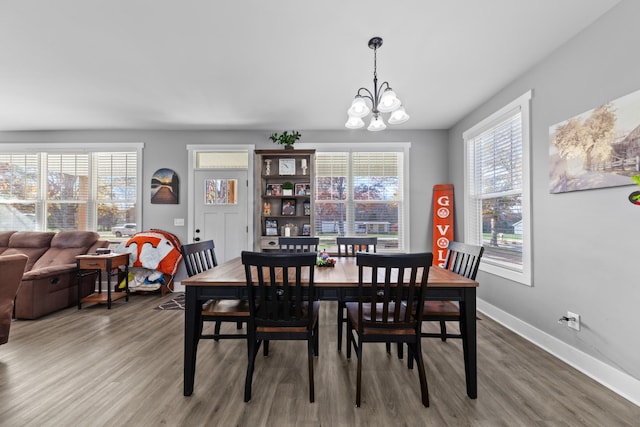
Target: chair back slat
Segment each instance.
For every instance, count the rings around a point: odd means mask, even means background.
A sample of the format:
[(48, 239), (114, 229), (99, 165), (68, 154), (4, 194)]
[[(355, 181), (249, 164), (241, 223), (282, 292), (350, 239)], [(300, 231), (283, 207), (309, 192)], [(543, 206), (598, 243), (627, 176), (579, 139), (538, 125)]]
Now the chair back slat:
[(249, 306), (252, 319), (256, 326), (289, 326), (293, 327), (306, 326), (311, 326), (312, 316), (311, 302), (315, 299), (314, 282), (314, 270), (317, 256), (315, 252), (286, 254), (282, 253), (263, 253), (243, 251), (242, 256), (247, 281)]
[[(424, 302), (429, 270), (434, 256), (429, 253), (381, 255), (375, 254), (357, 253), (358, 276), (359, 332), (363, 332), (367, 328), (413, 328), (420, 332), (422, 320), (422, 310), (415, 311), (406, 308), (421, 306)], [(370, 312), (370, 317), (364, 314)]]
[(190, 244), (182, 245), (180, 250), (183, 256), (188, 276), (190, 277), (194, 275), (210, 269), (218, 265), (217, 259), (215, 253), (215, 245), (213, 240), (207, 240)]
[(337, 237), (336, 241), (338, 248), (338, 256), (355, 257), (358, 252), (370, 252), (377, 253), (377, 237)]
[(279, 248), (281, 252), (297, 253), (298, 252), (317, 252), (319, 243), (319, 237), (279, 237)]
[(475, 280), (479, 267), (480, 261), (484, 251), (484, 247), (472, 245), (454, 241), (449, 243), (447, 256), (445, 261), (444, 268), (470, 279)]

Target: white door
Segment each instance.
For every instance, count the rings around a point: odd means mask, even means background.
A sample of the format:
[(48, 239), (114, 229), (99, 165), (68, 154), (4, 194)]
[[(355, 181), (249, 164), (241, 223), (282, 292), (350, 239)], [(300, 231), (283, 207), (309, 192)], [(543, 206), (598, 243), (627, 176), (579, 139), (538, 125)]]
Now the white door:
[(248, 170), (195, 170), (194, 175), (194, 217), (192, 235), (194, 241), (214, 240), (216, 255), (219, 263), (240, 256), (242, 250), (248, 250), (249, 235), (248, 210)]

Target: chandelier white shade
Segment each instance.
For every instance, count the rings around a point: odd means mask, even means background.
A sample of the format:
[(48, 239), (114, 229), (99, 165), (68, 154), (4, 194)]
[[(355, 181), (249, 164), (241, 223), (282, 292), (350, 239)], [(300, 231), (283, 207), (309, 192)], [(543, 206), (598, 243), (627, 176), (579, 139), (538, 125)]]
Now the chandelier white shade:
[(371, 120), (370, 124), (367, 129), (367, 130), (372, 131), (380, 131), (386, 129), (386, 125), (382, 119), (379, 115), (374, 115)]
[[(348, 119), (345, 126), (350, 129), (358, 129), (364, 127), (365, 122), (361, 119), (365, 117), (371, 112), (373, 115), (367, 130), (372, 131), (378, 131), (386, 129), (386, 125), (380, 113), (392, 113), (389, 119), (389, 123), (394, 125), (406, 122), (410, 117), (406, 112), (399, 98), (386, 81), (379, 86), (377, 83), (377, 49), (383, 44), (383, 39), (379, 37), (374, 37), (369, 40), (368, 46), (374, 50), (374, 66), (373, 93), (362, 86), (358, 91), (348, 111)], [(366, 99), (370, 102), (371, 106), (367, 104)]]
[(378, 106), (378, 110), (385, 113), (393, 111), (400, 107), (401, 103), (397, 97), (394, 91), (388, 88), (382, 95)]
[(359, 117), (350, 116), (345, 126), (350, 129), (358, 129), (363, 127), (364, 125), (364, 121)]
[(365, 100), (361, 96), (357, 96), (353, 101), (351, 106), (348, 111), (349, 117), (362, 118), (369, 114), (370, 108), (366, 104)]
[(394, 111), (393, 112), (390, 117), (388, 122), (393, 125), (400, 124), (405, 122), (409, 119), (409, 115), (405, 111), (404, 107), (400, 106), (399, 108)]

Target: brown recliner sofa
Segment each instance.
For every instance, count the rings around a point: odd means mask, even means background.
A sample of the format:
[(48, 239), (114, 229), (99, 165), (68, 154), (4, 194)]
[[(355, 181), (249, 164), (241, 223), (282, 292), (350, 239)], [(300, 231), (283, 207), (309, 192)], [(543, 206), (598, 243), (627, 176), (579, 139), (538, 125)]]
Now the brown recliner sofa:
[[(101, 240), (98, 233), (87, 231), (40, 232), (34, 231), (0, 231), (0, 256), (21, 253), (29, 257), (15, 301), (14, 317), (18, 319), (35, 319), (47, 314), (75, 305), (78, 299), (76, 256), (95, 252), (97, 248), (108, 247), (109, 241)], [(90, 294), (95, 290), (96, 275), (88, 275), (82, 279), (81, 290), (81, 298)]]
[(19, 254), (0, 256), (0, 345), (7, 343), (8, 341), (12, 318), (14, 304), (14, 300), (20, 285), (22, 276), (28, 259), (27, 255)]

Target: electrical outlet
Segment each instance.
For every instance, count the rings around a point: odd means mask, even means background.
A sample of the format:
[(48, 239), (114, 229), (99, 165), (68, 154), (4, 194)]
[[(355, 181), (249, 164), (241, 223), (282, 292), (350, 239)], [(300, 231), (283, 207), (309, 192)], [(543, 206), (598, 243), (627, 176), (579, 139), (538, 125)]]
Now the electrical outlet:
[(567, 326), (578, 331), (580, 330), (580, 315), (571, 312), (567, 312), (567, 318), (569, 319), (567, 323)]

